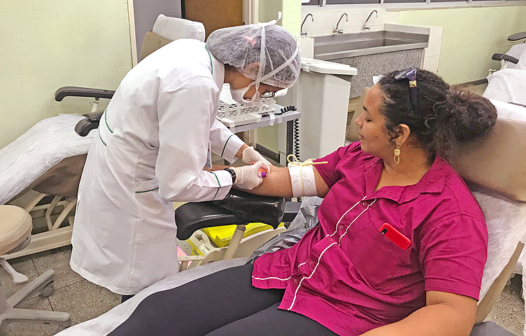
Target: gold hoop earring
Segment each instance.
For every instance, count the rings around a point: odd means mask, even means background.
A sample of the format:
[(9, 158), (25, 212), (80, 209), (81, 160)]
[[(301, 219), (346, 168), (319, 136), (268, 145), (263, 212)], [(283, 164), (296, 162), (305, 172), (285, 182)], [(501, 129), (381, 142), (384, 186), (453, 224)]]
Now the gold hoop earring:
[(394, 150), (394, 160), (395, 164), (399, 164), (400, 162), (400, 156), (401, 152), (400, 149), (401, 145), (399, 144), (397, 144), (395, 149)]

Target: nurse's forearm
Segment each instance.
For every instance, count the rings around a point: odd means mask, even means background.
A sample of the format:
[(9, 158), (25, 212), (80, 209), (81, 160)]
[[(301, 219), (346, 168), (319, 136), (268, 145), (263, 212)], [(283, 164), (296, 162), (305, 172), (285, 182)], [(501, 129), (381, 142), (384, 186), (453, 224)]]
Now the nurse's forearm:
[(270, 171), (263, 180), (263, 182), (257, 187), (251, 190), (244, 190), (248, 192), (259, 195), (272, 196), (290, 198), (292, 197), (292, 188), (289, 170), (287, 167), (279, 167), (271, 166)]

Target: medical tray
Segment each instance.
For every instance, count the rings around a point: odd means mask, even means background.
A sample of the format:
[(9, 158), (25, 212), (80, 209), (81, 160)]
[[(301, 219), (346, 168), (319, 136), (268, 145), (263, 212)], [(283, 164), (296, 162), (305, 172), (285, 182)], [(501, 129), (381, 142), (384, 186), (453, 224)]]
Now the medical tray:
[(216, 118), (220, 120), (224, 118), (235, 119), (243, 115), (252, 113), (257, 114), (271, 113), (275, 111), (275, 107), (274, 106), (276, 102), (273, 98), (262, 98), (258, 104), (254, 106), (247, 106), (243, 104), (233, 103), (235, 104), (229, 104), (221, 101), (219, 106), (218, 111)]

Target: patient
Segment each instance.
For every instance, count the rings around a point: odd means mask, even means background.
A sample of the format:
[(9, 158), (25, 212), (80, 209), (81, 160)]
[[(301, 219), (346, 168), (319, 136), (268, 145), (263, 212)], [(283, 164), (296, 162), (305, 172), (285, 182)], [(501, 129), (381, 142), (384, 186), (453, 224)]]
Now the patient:
[(451, 90), (443, 80), (429, 71), (413, 70), (389, 73), (366, 94), (363, 112), (356, 121), (360, 129), (360, 141), (341, 148), (316, 162), (327, 162), (293, 169), (273, 167), (262, 184), (250, 192), (284, 197), (317, 195), (325, 198), (319, 210), (319, 225), (309, 231), (294, 247), (260, 256), (254, 264), (223, 270), (174, 289), (148, 296), (160, 308), (152, 312), (140, 303), (132, 317), (109, 335), (371, 335), (469, 335), (473, 325), (487, 251), (487, 230), (482, 212), (462, 179), (444, 159), (452, 157), (459, 142), (475, 139), (488, 133), (496, 122), (496, 109), (486, 98)]

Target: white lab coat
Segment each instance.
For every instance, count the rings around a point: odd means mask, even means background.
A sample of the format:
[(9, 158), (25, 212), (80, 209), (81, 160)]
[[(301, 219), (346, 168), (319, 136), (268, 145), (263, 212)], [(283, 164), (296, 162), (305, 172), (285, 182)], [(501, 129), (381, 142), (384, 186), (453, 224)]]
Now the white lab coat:
[(90, 281), (121, 295), (131, 295), (171, 274), (178, 272), (176, 228), (172, 201), (206, 201), (222, 199), (228, 194), (232, 184), (231, 175), (225, 171), (210, 173), (203, 170), (209, 156), (208, 148), (232, 163), (243, 142), (215, 119), (219, 104), (219, 98), (224, 79), (224, 66), (207, 52), (204, 43), (194, 40), (177, 40), (147, 57), (126, 75), (117, 90), (101, 120), (99, 128), (89, 152), (80, 185), (72, 240), (73, 250), (70, 264), (72, 269)]

